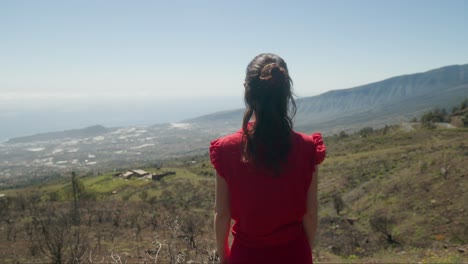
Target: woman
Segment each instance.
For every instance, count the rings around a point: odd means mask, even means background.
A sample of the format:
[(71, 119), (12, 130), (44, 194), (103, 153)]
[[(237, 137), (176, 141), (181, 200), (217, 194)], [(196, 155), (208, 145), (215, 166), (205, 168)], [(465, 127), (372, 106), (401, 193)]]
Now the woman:
[[(312, 249), (317, 223), (317, 165), (321, 163), (325, 157), (325, 147), (320, 134), (307, 135), (293, 131), (291, 118), (288, 114), (288, 110), (296, 111), (291, 89), (292, 81), (289, 75), (286, 63), (279, 56), (272, 54), (260, 54), (248, 64), (244, 86), (246, 109), (244, 116), (242, 129), (235, 133), (213, 141), (210, 147), (210, 155), (211, 161), (216, 170), (215, 228), (217, 248), (221, 263), (312, 263)], [(233, 240), (231, 249), (228, 242), (231, 218), (235, 221), (232, 228)]]

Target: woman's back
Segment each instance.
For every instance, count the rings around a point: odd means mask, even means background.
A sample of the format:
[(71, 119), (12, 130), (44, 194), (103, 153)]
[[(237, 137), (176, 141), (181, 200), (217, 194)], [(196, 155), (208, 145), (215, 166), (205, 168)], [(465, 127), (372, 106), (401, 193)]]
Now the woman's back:
[[(310, 136), (300, 133), (292, 132), (291, 137), (291, 148), (281, 174), (273, 178), (269, 172), (258, 168), (249, 163), (242, 160), (242, 130), (238, 132), (216, 140), (211, 143), (210, 152), (211, 160), (218, 174), (226, 180), (230, 196), (230, 206), (231, 216), (235, 223), (232, 229), (235, 241), (243, 247), (265, 251), (265, 248), (287, 246), (299, 239), (304, 238), (304, 231), (301, 218), (305, 215), (307, 193), (311, 182), (313, 173), (316, 165), (323, 161), (325, 154), (325, 149), (320, 133)], [(249, 258), (255, 257), (249, 254)]]
[[(244, 83), (245, 93), (244, 98), (246, 105), (241, 131), (216, 140), (211, 143), (210, 152), (211, 160), (217, 172), (216, 180), (215, 229), (218, 252), (222, 263), (311, 263), (311, 245), (315, 237), (317, 209), (317, 193), (316, 166), (324, 159), (325, 149), (320, 134), (309, 136), (293, 131), (292, 119), (296, 110), (292, 89), (292, 80), (289, 75), (286, 62), (276, 54), (259, 54), (248, 64)], [(230, 229), (231, 217), (235, 222), (232, 231), (234, 238), (231, 250), (228, 244), (228, 236)]]

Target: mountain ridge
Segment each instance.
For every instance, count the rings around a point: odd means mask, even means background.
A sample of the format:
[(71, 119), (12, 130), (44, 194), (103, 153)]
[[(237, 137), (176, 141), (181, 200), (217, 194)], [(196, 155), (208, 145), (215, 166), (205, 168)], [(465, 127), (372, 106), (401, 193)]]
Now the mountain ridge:
[[(461, 98), (468, 97), (468, 63), (459, 65), (450, 65), (422, 72), (391, 77), (384, 80), (350, 88), (340, 89), (328, 91), (319, 95), (297, 98), (297, 113), (294, 119), (295, 129), (306, 133), (319, 130), (326, 134), (331, 133), (338, 133), (342, 131), (351, 132), (367, 126), (377, 128), (406, 121), (436, 107), (444, 108), (458, 104)], [(216, 127), (216, 130), (229, 131), (234, 131), (241, 126), (244, 109), (241, 108), (210, 113), (197, 117), (183, 120), (180, 122), (194, 123), (203, 127)], [(95, 125), (79, 129), (41, 133), (28, 136), (16, 137), (10, 139), (4, 143), (15, 143), (62, 138), (69, 136), (75, 137), (79, 135), (86, 136), (97, 136), (114, 130), (99, 125)]]
[(105, 127), (101, 125), (94, 125), (83, 128), (77, 129), (72, 129), (60, 131), (40, 133), (28, 136), (18, 137), (13, 138), (6, 141), (7, 144), (16, 143), (28, 142), (35, 141), (45, 141), (55, 139), (63, 139), (69, 137), (85, 137), (98, 136), (109, 132), (113, 130), (113, 129)]
[[(448, 107), (454, 105), (463, 97), (468, 97), (468, 64), (452, 65), (417, 73), (402, 75), (388, 78), (384, 80), (350, 88), (329, 91), (319, 95), (296, 99), (297, 107), (297, 113), (295, 119), (295, 125), (298, 130), (306, 132), (311, 132), (315, 126), (326, 132), (338, 132), (342, 130), (355, 130), (360, 127), (367, 126), (378, 127), (406, 120), (434, 107)], [(243, 108), (229, 111), (217, 112), (187, 120), (189, 122), (209, 123), (216, 122), (236, 124), (241, 124)]]

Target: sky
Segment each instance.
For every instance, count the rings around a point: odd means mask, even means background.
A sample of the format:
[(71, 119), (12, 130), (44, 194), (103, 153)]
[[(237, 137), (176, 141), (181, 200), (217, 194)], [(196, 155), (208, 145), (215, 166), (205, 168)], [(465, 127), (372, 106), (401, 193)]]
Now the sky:
[(399, 75), (421, 72), (448, 65), (468, 63), (468, 0), (385, 1), (381, 0), (333, 1), (252, 1), (160, 0), (148, 1), (94, 0), (68, 1), (0, 0), (0, 109), (12, 109), (19, 104), (41, 107), (62, 102), (114, 102), (143, 100), (150, 101), (204, 100), (203, 104), (226, 100), (225, 108), (242, 105), (243, 83), (246, 66), (254, 56), (266, 52), (276, 53), (285, 59), (294, 82), (294, 92), (299, 97), (317, 95), (330, 90), (354, 87)]

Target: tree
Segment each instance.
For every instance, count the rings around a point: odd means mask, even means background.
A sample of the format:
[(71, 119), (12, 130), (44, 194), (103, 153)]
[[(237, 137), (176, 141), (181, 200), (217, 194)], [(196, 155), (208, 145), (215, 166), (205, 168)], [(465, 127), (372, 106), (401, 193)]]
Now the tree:
[(139, 193), (139, 198), (144, 202), (147, 200), (148, 196), (148, 191), (146, 190), (144, 190)]
[(202, 231), (202, 219), (201, 219), (194, 214), (187, 214), (182, 220), (182, 225), (181, 223), (180, 230), (182, 231), (184, 238), (188, 243), (191, 248), (194, 249), (197, 247), (196, 244), (196, 240), (199, 235), (201, 235)]
[(424, 127), (432, 129), (433, 128), (435, 128), (434, 123), (437, 122), (442, 122), (444, 121), (447, 114), (445, 110), (446, 109), (439, 109), (437, 108), (432, 111), (425, 113), (421, 118), (421, 123)]
[(372, 229), (377, 232), (385, 236), (386, 239), (388, 243), (393, 244), (399, 244), (394, 239), (392, 232), (395, 222), (393, 218), (388, 215), (387, 211), (383, 210), (377, 210), (371, 218), (370, 218), (369, 222)]
[(48, 193), (50, 203), (51, 202), (56, 202), (60, 200), (60, 196), (58, 192), (57, 191), (53, 191), (53, 192)]
[(464, 125), (464, 127), (468, 127), (468, 112), (466, 113), (465, 114), (462, 118), (462, 121)]
[(361, 130), (359, 130), (358, 134), (362, 137), (366, 137), (372, 134), (373, 132), (373, 128), (371, 127), (366, 127), (362, 128)]
[(31, 251), (38, 249), (50, 259), (51, 263), (58, 264), (65, 263), (81, 263), (85, 254), (89, 248), (89, 238), (88, 233), (84, 230), (82, 226), (73, 224), (68, 214), (61, 212), (56, 208), (48, 208), (44, 213), (40, 213), (41, 209), (35, 208), (31, 210), (32, 216), (32, 222), (27, 224), (26, 228), (29, 238)]
[(84, 186), (82, 183), (77, 177), (75, 172), (72, 172), (72, 187), (73, 199), (74, 203), (72, 216), (73, 218), (73, 222), (76, 224), (80, 224), (80, 218), (79, 201), (83, 193), (85, 193)]
[(460, 105), (460, 110), (463, 110), (467, 108), (468, 104), (468, 98), (463, 101), (462, 102)]
[(5, 220), (9, 218), (10, 208), (10, 206), (12, 202), (11, 198), (7, 197), (3, 197), (5, 198), (0, 198), (0, 221)]
[(340, 138), (344, 138), (348, 137), (348, 135), (345, 131), (341, 131), (338, 136)]
[(340, 215), (340, 213), (344, 208), (344, 202), (340, 193), (335, 193), (332, 198), (333, 200), (333, 204), (335, 211), (338, 214), (336, 215)]

